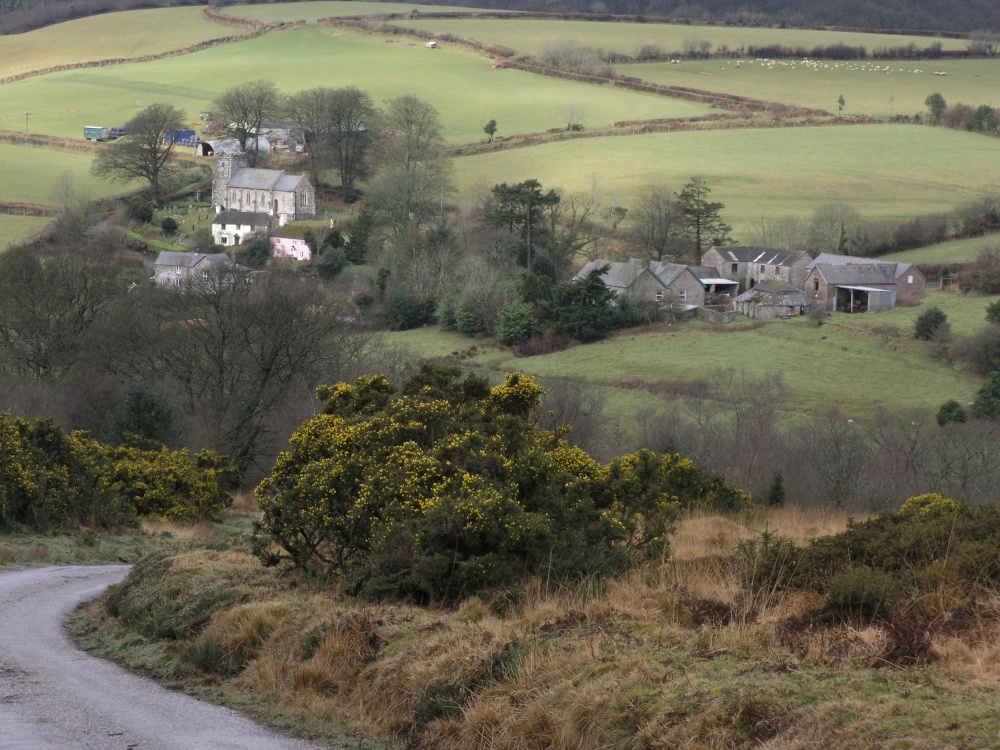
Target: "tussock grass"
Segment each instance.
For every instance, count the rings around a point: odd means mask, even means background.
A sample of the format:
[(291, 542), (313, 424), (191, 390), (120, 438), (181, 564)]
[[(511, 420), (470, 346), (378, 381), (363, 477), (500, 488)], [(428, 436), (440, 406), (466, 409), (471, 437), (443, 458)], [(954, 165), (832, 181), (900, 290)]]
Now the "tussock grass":
[(514, 590), (468, 599), (453, 611), (357, 602), (326, 593), (317, 583), (261, 566), (240, 550), (204, 550), (166, 559), (145, 571), (138, 593), (149, 601), (214, 589), (229, 591), (236, 599), (218, 606), (185, 638), (174, 642), (141, 639), (105, 608), (90, 608), (89, 642), (99, 651), (187, 686), (211, 685), (211, 695), (306, 734), (345, 744), (344, 729), (371, 742), (448, 750), (556, 748), (768, 748), (988, 747), (1000, 729), (993, 693), (1000, 666), (1000, 595), (979, 598), (947, 628), (931, 628), (932, 657), (915, 668), (896, 666), (887, 659), (899, 637), (885, 622), (823, 622), (824, 596), (742, 586), (751, 559), (730, 556), (738, 543), (766, 527), (804, 542), (814, 536), (843, 529), (845, 515), (785, 507), (737, 518), (693, 513), (680, 521), (674, 558), (653, 562), (616, 580), (559, 584), (539, 579)]

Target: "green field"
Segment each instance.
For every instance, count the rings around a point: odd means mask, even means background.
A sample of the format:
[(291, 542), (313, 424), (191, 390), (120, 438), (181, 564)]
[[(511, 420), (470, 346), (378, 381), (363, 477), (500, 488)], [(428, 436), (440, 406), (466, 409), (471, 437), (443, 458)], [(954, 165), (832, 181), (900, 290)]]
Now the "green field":
[[(1000, 59), (977, 59), (973, 60), (872, 62), (841, 62), (763, 61), (745, 60), (739, 67), (731, 60), (702, 62), (629, 64), (616, 66), (616, 72), (660, 84), (692, 87), (720, 93), (727, 93), (837, 112), (839, 95), (845, 98), (844, 114), (868, 114), (882, 116), (926, 112), (925, 100), (930, 93), (940, 92), (948, 103), (1000, 106)], [(934, 76), (934, 71), (947, 72), (948, 76)]]
[[(90, 175), (90, 167), (93, 157), (92, 153), (50, 150), (39, 147), (14, 145), (0, 142), (0, 162), (3, 166), (4, 179), (0, 181), (0, 201), (10, 201), (45, 204), (52, 204), (57, 183), (61, 175), (68, 172), (73, 175), (75, 187), (81, 195), (85, 194), (94, 199), (126, 191), (127, 186), (100, 181)], [(0, 221), (13, 217), (2, 215)]]
[(539, 131), (566, 125), (566, 106), (585, 104), (584, 125), (605, 125), (621, 119), (693, 116), (710, 111), (703, 105), (651, 95), (537, 76), (522, 71), (493, 69), (489, 61), (460, 48), (428, 50), (413, 40), (309, 27), (300, 30), (271, 33), (263, 37), (153, 62), (58, 73), (5, 85), (0, 103), (0, 129), (23, 129), (25, 110), (33, 113), (29, 126), (33, 131), (80, 138), (84, 124), (120, 125), (135, 113), (137, 103), (168, 102), (186, 110), (193, 120), (224, 89), (265, 74), (284, 91), (291, 92), (319, 85), (355, 85), (370, 92), (377, 102), (409, 93), (426, 99), (439, 108), (446, 138), (453, 143), (485, 139), (482, 127), (490, 119), (498, 119), (501, 134)]
[(11, 244), (27, 238), (47, 224), (50, 220), (46, 218), (0, 214), (0, 253)]
[(317, 0), (313, 2), (295, 2), (258, 5), (225, 5), (223, 13), (268, 22), (304, 20), (312, 24), (316, 19), (338, 16), (367, 15), (409, 12), (415, 8), (422, 12), (467, 12), (474, 9), (452, 6), (430, 5), (420, 5), (392, 2), (381, 3), (350, 0)]
[[(668, 332), (631, 334), (627, 331), (606, 341), (541, 356), (521, 359), (502, 349), (489, 349), (465, 362), (496, 372), (521, 370), (540, 377), (569, 376), (605, 386), (611, 400), (641, 398), (646, 408), (670, 404), (645, 392), (613, 386), (625, 376), (653, 385), (664, 381), (710, 379), (714, 373), (727, 368), (742, 368), (759, 377), (780, 369), (788, 386), (787, 415), (793, 419), (823, 413), (835, 406), (848, 416), (869, 417), (880, 405), (896, 413), (937, 408), (945, 399), (971, 400), (981, 380), (931, 358), (931, 345), (911, 339), (913, 320), (925, 306), (937, 305), (946, 311), (957, 335), (967, 335), (983, 325), (987, 299), (932, 292), (919, 308), (902, 308), (875, 316), (835, 314), (830, 324), (817, 328), (804, 318), (769, 322), (758, 330), (740, 331), (737, 324), (723, 333), (697, 322), (681, 324)], [(424, 329), (392, 335), (392, 341), (406, 345), (424, 356), (443, 356), (477, 342), (457, 334)], [(898, 337), (870, 330), (871, 326), (897, 326)]]
[(709, 40), (715, 47), (725, 45), (734, 50), (747, 45), (779, 44), (786, 46), (811, 48), (818, 45), (844, 44), (854, 46), (863, 45), (870, 51), (877, 47), (916, 45), (923, 48), (938, 41), (944, 49), (965, 50), (967, 45), (965, 40), (912, 36), (792, 29), (682, 25), (523, 19), (516, 20), (484, 19), (429, 19), (425, 20), (396, 20), (392, 24), (452, 34), (486, 43), (505, 45), (522, 52), (532, 53), (555, 39), (575, 39), (588, 46), (628, 54), (633, 53), (639, 44), (659, 43), (668, 51), (681, 51), (686, 39)]
[(938, 263), (967, 262), (974, 261), (983, 248), (989, 246), (1000, 247), (1000, 236), (993, 235), (953, 241), (907, 251), (886, 255), (885, 260), (902, 261), (916, 263)]
[(994, 182), (1000, 166), (1000, 140), (964, 132), (918, 126), (869, 125), (706, 131), (576, 140), (455, 159), (455, 177), (462, 193), (494, 184), (499, 178), (508, 182), (536, 178), (546, 185), (571, 191), (588, 191), (595, 177), (604, 196), (617, 195), (621, 205), (630, 206), (639, 190), (658, 181), (678, 190), (693, 174), (705, 177), (714, 189), (712, 198), (726, 204), (725, 219), (737, 226), (755, 218), (782, 216), (808, 217), (817, 205), (843, 201), (856, 207), (867, 218), (902, 218), (944, 211), (974, 196), (977, 190)]
[(154, 9), (104, 14), (67, 22), (21, 34), (0, 36), (0, 78), (57, 65), (113, 58), (140, 56), (182, 48), (205, 40), (238, 34), (239, 30), (209, 21), (204, 16), (202, 7)]

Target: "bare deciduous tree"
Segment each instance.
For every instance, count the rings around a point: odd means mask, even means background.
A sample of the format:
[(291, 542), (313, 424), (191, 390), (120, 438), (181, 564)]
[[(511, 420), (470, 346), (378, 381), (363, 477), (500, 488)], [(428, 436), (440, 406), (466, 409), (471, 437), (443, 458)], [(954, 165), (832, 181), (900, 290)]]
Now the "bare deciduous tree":
[(256, 139), (261, 135), (261, 129), (264, 121), (275, 116), (280, 110), (281, 98), (277, 88), (273, 82), (267, 79), (259, 79), (226, 90), (212, 104), (213, 115), (226, 129), (228, 135), (238, 140), (242, 149), (247, 152), (249, 165), (253, 168), (257, 164), (259, 156)]

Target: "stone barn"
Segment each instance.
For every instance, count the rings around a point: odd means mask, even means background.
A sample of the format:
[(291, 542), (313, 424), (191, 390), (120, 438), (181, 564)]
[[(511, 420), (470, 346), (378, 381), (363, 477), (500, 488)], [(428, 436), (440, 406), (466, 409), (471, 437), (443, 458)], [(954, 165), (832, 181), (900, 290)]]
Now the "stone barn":
[(742, 246), (726, 247), (713, 246), (701, 256), (701, 266), (716, 268), (719, 276), (744, 282), (744, 289), (750, 289), (765, 281), (772, 281), (791, 284), (800, 288), (809, 272), (809, 266), (812, 259), (807, 253), (800, 251), (779, 250), (752, 246)]
[(788, 317), (801, 315), (808, 307), (808, 303), (802, 290), (792, 284), (769, 281), (765, 281), (733, 299), (733, 308), (744, 315), (757, 319), (771, 319), (777, 317)]

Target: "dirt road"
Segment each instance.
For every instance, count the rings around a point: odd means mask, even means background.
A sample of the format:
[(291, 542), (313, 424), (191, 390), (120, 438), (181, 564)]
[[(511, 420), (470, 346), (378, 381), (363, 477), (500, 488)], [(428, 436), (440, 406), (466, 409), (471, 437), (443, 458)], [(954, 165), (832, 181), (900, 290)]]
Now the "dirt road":
[(0, 747), (4, 750), (195, 750), (318, 750), (318, 746), (281, 736), (238, 713), (161, 687), (152, 681), (127, 672), (113, 664), (76, 650), (62, 628), (62, 621), (79, 602), (92, 598), (127, 574), (127, 566), (94, 566), (90, 567), (55, 567), (0, 573)]

